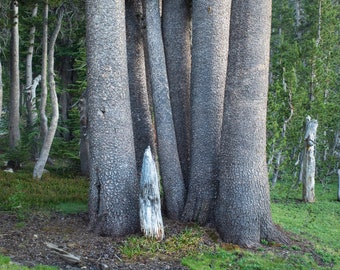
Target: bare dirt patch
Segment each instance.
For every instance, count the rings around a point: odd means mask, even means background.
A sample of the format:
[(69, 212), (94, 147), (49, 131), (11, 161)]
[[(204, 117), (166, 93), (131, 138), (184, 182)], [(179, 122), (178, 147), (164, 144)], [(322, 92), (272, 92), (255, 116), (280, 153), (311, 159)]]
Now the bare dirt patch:
[[(162, 259), (156, 257), (145, 259), (142, 261), (133, 261), (126, 259), (120, 254), (119, 247), (125, 239), (113, 239), (110, 237), (102, 237), (88, 231), (88, 219), (87, 214), (78, 214), (66, 215), (58, 213), (36, 213), (21, 220), (15, 215), (7, 212), (0, 212), (0, 253), (11, 258), (12, 261), (27, 266), (34, 266), (40, 264), (56, 266), (61, 269), (89, 269), (93, 270), (114, 269), (187, 269), (180, 264), (180, 258)], [(46, 246), (46, 242), (55, 244), (60, 248), (81, 258), (80, 263), (73, 264), (66, 261)], [(179, 224), (168, 224), (174, 232), (181, 229)]]

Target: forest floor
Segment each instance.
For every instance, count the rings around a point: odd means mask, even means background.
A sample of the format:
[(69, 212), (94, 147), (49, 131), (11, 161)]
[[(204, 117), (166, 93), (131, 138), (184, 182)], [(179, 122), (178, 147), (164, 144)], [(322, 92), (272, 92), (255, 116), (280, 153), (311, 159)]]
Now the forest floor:
[[(153, 258), (134, 261), (136, 260), (127, 259), (120, 253), (119, 248), (125, 239), (113, 239), (109, 237), (102, 237), (88, 231), (88, 218), (86, 213), (78, 214), (68, 214), (50, 213), (46, 214), (38, 213), (32, 215), (21, 221), (16, 215), (6, 212), (0, 212), (0, 253), (11, 258), (12, 262), (31, 267), (41, 264), (46, 265), (56, 266), (60, 269), (67, 269), (71, 270), (82, 269), (94, 270), (113, 269), (187, 269), (180, 264), (180, 258)], [(51, 243), (56, 245), (60, 248), (76, 256), (80, 257), (80, 263), (74, 264), (68, 262), (61, 257), (46, 246), (46, 243)], [(182, 229), (180, 224), (173, 223), (165, 225), (170, 227), (174, 234)]]
[[(10, 257), (12, 262), (21, 265), (32, 267), (42, 264), (45, 265), (55, 266), (59, 269), (76, 270), (84, 269), (91, 270), (118, 269), (137, 269), (141, 270), (152, 269), (156, 270), (161, 269), (170, 269), (172, 270), (189, 269), (181, 265), (181, 254), (171, 256), (164, 254), (155, 254), (152, 256), (138, 256), (134, 258), (129, 258), (121, 252), (121, 248), (127, 240), (127, 238), (115, 239), (100, 236), (88, 231), (88, 216), (86, 213), (70, 214), (64, 214), (56, 212), (34, 212), (27, 216), (19, 218), (18, 215), (8, 212), (0, 212), (0, 254)], [(288, 259), (293, 255), (309, 253), (313, 254), (314, 259), (319, 265), (323, 265), (322, 261), (313, 250), (312, 245), (304, 240), (298, 239), (294, 236), (292, 245), (300, 248), (290, 249), (283, 249), (278, 246), (264, 246), (266, 252), (273, 252)], [(80, 258), (80, 263), (71, 263), (67, 261), (47, 247), (46, 243), (51, 243), (68, 252)], [(187, 225), (176, 222), (164, 220), (166, 231), (169, 237), (180, 234), (186, 230)], [(211, 236), (204, 236), (204, 245), (212, 248), (216, 247), (216, 243), (219, 242), (219, 246), (228, 250), (233, 247), (223, 243)]]

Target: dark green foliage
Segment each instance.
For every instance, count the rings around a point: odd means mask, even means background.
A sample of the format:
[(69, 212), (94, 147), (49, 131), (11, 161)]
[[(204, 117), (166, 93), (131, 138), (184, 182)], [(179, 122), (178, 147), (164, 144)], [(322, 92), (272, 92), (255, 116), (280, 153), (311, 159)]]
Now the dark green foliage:
[[(296, 7), (292, 1), (279, 1), (273, 0), (271, 69), (271, 76), (268, 106), (268, 119), (267, 123), (268, 137), (267, 149), (270, 173), (277, 169), (276, 159), (280, 151), (282, 155), (279, 170), (280, 179), (290, 179), (295, 182), (298, 178), (299, 166), (298, 160), (303, 146), (304, 127), (305, 117), (309, 115), (318, 120), (319, 126), (317, 133), (317, 143), (316, 147), (317, 155), (317, 179), (323, 181), (329, 174), (334, 173), (339, 161), (333, 154), (335, 132), (339, 130), (340, 114), (336, 113), (340, 110), (339, 103), (339, 80), (337, 75), (340, 63), (339, 46), (339, 33), (340, 27), (338, 21), (340, 12), (338, 3), (330, 0), (321, 1), (300, 1), (300, 9), (301, 17), (297, 26)], [(283, 131), (284, 121), (287, 121), (285, 133)], [(293, 112), (290, 118), (291, 108)]]

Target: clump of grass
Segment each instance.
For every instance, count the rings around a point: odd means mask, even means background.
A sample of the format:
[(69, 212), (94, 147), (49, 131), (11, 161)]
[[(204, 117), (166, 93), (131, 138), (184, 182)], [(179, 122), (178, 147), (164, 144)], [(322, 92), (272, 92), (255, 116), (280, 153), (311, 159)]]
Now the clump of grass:
[(58, 268), (56, 267), (50, 266), (38, 265), (32, 268), (27, 267), (22, 265), (15, 264), (10, 261), (10, 258), (3, 256), (0, 255), (0, 270), (58, 270)]
[(147, 238), (143, 236), (132, 236), (128, 238), (124, 241), (120, 247), (120, 252), (123, 257), (127, 259), (137, 260), (143, 258), (151, 258), (158, 257), (162, 259), (170, 258), (179, 260), (184, 256), (188, 256), (199, 253), (211, 251), (213, 248), (210, 246), (204, 244), (204, 240), (205, 234), (203, 229), (198, 227), (194, 227), (190, 228), (186, 228), (180, 232), (180, 233), (168, 236), (165, 240), (161, 241), (156, 240), (151, 238)]

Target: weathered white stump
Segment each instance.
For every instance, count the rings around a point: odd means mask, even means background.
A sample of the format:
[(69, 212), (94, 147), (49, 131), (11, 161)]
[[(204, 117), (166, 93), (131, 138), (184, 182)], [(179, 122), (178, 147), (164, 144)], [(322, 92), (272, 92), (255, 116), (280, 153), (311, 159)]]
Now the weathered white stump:
[(315, 202), (315, 154), (316, 134), (318, 123), (316, 119), (311, 119), (309, 115), (306, 118), (306, 131), (304, 139), (305, 141), (305, 147), (303, 160), (302, 165), (302, 169), (303, 197), (303, 201), (308, 202)]
[(143, 159), (142, 170), (140, 184), (140, 219), (141, 229), (145, 236), (161, 240), (164, 238), (164, 231), (162, 218), (161, 211), (161, 205), (159, 187), (159, 181), (156, 166), (151, 153), (150, 146), (145, 151)]

